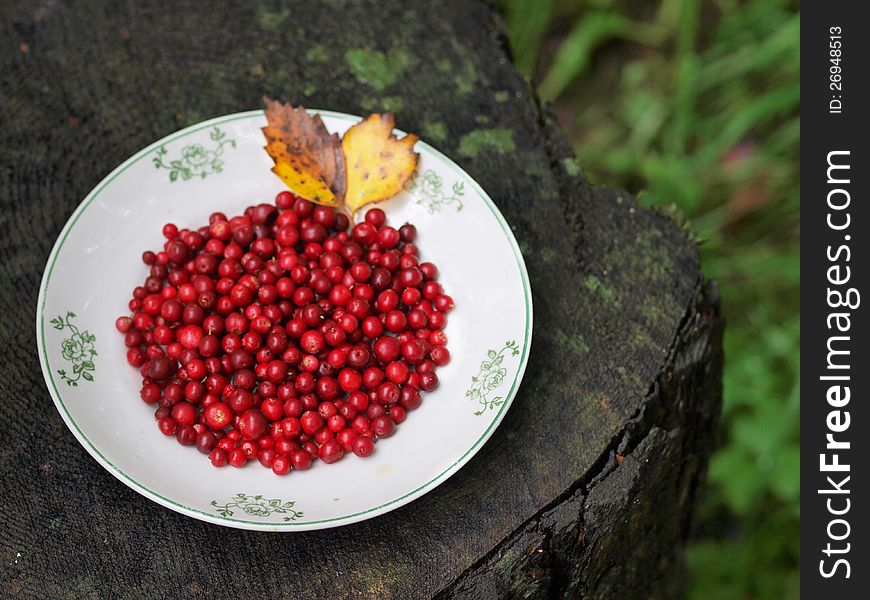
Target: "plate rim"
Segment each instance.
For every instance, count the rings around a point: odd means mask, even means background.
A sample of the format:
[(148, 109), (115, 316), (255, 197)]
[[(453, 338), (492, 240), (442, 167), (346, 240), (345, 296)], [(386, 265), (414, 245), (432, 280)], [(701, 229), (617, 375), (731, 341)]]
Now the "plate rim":
[[(515, 377), (498, 412), (484, 431), (460, 457), (430, 480), (398, 497), (373, 507), (346, 515), (311, 521), (293, 522), (258, 522), (212, 514), (169, 498), (141, 483), (115, 465), (94, 445), (80, 428), (67, 409), (51, 373), (45, 335), (45, 304), (48, 287), (57, 258), (69, 234), (85, 210), (115, 178), (159, 147), (212, 126), (265, 115), (262, 108), (215, 117), (183, 128), (153, 142), (129, 157), (113, 169), (88, 192), (66, 221), (53, 245), (42, 274), (36, 308), (36, 341), (42, 374), (55, 406), (67, 427), (92, 458), (117, 479), (144, 497), (174, 511), (196, 519), (220, 525), (244, 529), (279, 532), (325, 529), (367, 520), (396, 509), (428, 493), (448, 479), (473, 458), (491, 436), (503, 419), (519, 390), (527, 365), (531, 347), (534, 315), (530, 281), (523, 256), (512, 230), (499, 209), (478, 182), (454, 161), (422, 139), (417, 142), (426, 151), (440, 158), (445, 165), (470, 182), (495, 217), (509, 243), (521, 275), (526, 315), (523, 347)], [(360, 116), (335, 111), (307, 108), (307, 112), (355, 122), (363, 120)]]

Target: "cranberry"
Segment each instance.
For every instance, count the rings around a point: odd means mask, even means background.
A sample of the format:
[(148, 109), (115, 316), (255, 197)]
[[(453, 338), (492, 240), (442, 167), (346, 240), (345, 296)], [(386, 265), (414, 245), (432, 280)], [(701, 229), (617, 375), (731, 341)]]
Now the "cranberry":
[(164, 416), (158, 420), (158, 426), (160, 430), (164, 435), (169, 436), (174, 435), (177, 429), (177, 422), (172, 418), (168, 416)]
[(373, 391), (383, 380), (385, 376), (385, 372), (377, 367), (370, 367), (363, 372), (363, 383), (366, 388)]
[(285, 414), (284, 411), (284, 403), (275, 397), (271, 397), (264, 400), (260, 407), (260, 409), (266, 418), (272, 421), (278, 420), (283, 418)]
[(198, 347), (204, 336), (202, 328), (197, 325), (188, 325), (179, 329), (177, 334), (178, 340), (184, 348), (191, 349), (199, 348)]
[(324, 421), (319, 413), (311, 411), (307, 411), (302, 416), (300, 420), (303, 431), (310, 435), (315, 433), (323, 427)]
[[(360, 244), (367, 245), (374, 242), (377, 234), (377, 227), (367, 220), (367, 221), (358, 224), (353, 228), (352, 233), (353, 239)], [(376, 211), (381, 209), (372, 209)]]
[(244, 412), (239, 420), (238, 427), (244, 438), (251, 440), (259, 438), (266, 432), (269, 422), (261, 410), (252, 407)]
[(312, 456), (307, 450), (294, 450), (289, 455), (290, 460), (294, 469), (297, 470), (305, 470), (311, 467)]
[(204, 431), (197, 434), (196, 441), (197, 450), (205, 454), (210, 454), (215, 447), (218, 439), (214, 432), (208, 431)]
[(400, 237), (401, 241), (407, 243), (411, 243), (415, 241), (417, 233), (415, 226), (406, 222), (399, 230)]
[(379, 437), (390, 437), (395, 431), (395, 425), (394, 421), (385, 415), (372, 418), (372, 423), (371, 427), (373, 432)]
[(179, 428), (176, 433), (176, 439), (181, 445), (188, 446), (192, 446), (196, 444), (197, 434), (195, 430), (192, 426), (187, 425)]
[(197, 411), (193, 405), (187, 402), (179, 402), (172, 407), (171, 414), (172, 417), (181, 427), (193, 425), (196, 420)]
[(377, 228), (383, 226), (386, 220), (386, 216), (385, 212), (381, 209), (377, 208), (372, 208), (367, 211), (365, 217), (365, 221), (370, 224)]
[(388, 363), (398, 358), (401, 351), (400, 343), (395, 338), (387, 336), (383, 336), (376, 340), (373, 347), (375, 355), (384, 363)]
[(212, 465), (216, 467), (221, 467), (226, 466), (227, 462), (228, 462), (227, 453), (224, 449), (218, 448), (214, 448), (209, 454), (209, 459)]
[(209, 427), (215, 430), (221, 430), (227, 427), (232, 420), (232, 414), (229, 405), (223, 402), (218, 402), (207, 407), (204, 411), (206, 423)]
[(423, 360), (427, 352), (426, 347), (421, 340), (413, 340), (402, 344), (401, 351), (403, 358), (410, 363), (415, 364)]
[(125, 316), (121, 316), (116, 319), (115, 324), (116, 329), (120, 332), (125, 334), (131, 330), (132, 326), (132, 318)]
[(320, 459), (327, 463), (327, 464), (336, 462), (342, 458), (344, 451), (340, 444), (332, 438), (321, 445), (318, 454)]
[(424, 391), (429, 392), (434, 390), (438, 385), (438, 376), (433, 372), (428, 373), (424, 373), (420, 375), (420, 388)]
[(354, 454), (360, 457), (369, 457), (374, 451), (374, 442), (366, 436), (359, 436), (352, 442), (352, 450)]
[(175, 370), (174, 360), (162, 354), (151, 359), (148, 364), (148, 376), (153, 379), (158, 380), (164, 380), (172, 376)]
[(439, 311), (444, 312), (449, 312), (454, 306), (454, 302), (451, 296), (442, 294), (434, 299), (433, 304), (435, 308)]
[[(399, 403), (400, 402), (401, 407), (407, 410), (413, 410), (419, 407), (421, 403), (421, 396), (419, 391), (412, 386), (406, 385), (401, 390)], [(391, 414), (396, 407), (391, 407)]]
[[(271, 461), (271, 467), (273, 472), (277, 475), (284, 475), (288, 473), (290, 469), (291, 463), (288, 457), (277, 455)], [(268, 465), (264, 463), (264, 466), (268, 466)], [(262, 457), (260, 462), (263, 462)]]
[(380, 403), (385, 404), (394, 404), (399, 401), (400, 391), (397, 385), (391, 381), (380, 384), (377, 389), (377, 398)]
[(161, 431), (184, 445), (194, 445), (216, 466), (241, 466), (254, 459), (277, 474), (309, 468), (315, 458), (334, 463), (347, 451), (364, 457), (373, 453), (375, 437), (388, 437), (421, 402), (421, 393), (438, 387), (437, 368), (450, 362), (444, 330), (453, 302), (438, 282), (438, 267), (419, 258), (414, 226), (391, 227), (382, 209), (372, 208), (352, 230), (347, 216), (282, 191), (272, 204), (256, 204), (234, 218), (215, 211), (205, 227), (184, 229), (166, 223), (164, 249), (141, 254), (149, 272), (129, 302), (130, 315), (116, 318), (114, 327), (124, 335), (128, 363), (142, 371), (141, 399), (157, 407), (154, 416)]
[(160, 398), (161, 394), (161, 390), (159, 386), (153, 383), (145, 383), (140, 390), (140, 396), (142, 400), (148, 404), (155, 404)]
[(229, 452), (228, 456), (228, 460), (229, 464), (235, 467), (239, 468), (245, 465), (247, 461), (247, 457), (244, 451), (240, 448), (234, 448)]

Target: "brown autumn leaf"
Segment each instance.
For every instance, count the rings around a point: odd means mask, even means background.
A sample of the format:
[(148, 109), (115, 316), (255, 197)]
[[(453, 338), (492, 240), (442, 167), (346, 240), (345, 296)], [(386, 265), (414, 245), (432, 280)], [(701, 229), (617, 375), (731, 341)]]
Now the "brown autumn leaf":
[(319, 115), (310, 116), (302, 106), (296, 107), (264, 97), (268, 125), (262, 129), (267, 141), (266, 150), (276, 163), (272, 171), (282, 179), (295, 194), (319, 204), (338, 207), (343, 199), (346, 181), (344, 156), (338, 136), (328, 132)]
[(415, 171), (419, 156), (413, 149), (418, 137), (410, 133), (400, 140), (393, 133), (395, 118), (392, 113), (379, 114), (375, 113), (349, 129), (343, 136), (342, 145), (346, 166), (346, 189), (343, 203), (353, 212), (369, 203), (381, 201), (391, 197), (400, 192), (405, 184)]

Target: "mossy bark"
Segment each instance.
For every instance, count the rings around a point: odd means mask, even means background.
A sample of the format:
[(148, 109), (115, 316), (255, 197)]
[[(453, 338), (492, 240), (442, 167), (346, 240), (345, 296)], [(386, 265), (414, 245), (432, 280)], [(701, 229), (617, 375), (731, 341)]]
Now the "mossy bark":
[[(0, 137), (0, 211), (4, 232), (0, 239), (0, 308), (5, 316), (0, 341), (9, 354), (0, 364), (0, 416), (8, 431), (0, 452), (2, 517), (0, 593), (6, 597), (389, 597), (393, 598), (518, 596), (667, 597), (678, 587), (678, 556), (704, 471), (721, 398), (721, 322), (714, 288), (702, 280), (696, 245), (671, 218), (641, 207), (628, 195), (589, 186), (556, 124), (511, 65), (501, 24), (490, 7), (469, 1), (407, 2), (402, 0), (262, 2), (23, 2), (0, 6)], [(212, 526), (157, 507), (122, 485), (87, 456), (59, 419), (41, 379), (32, 324), (40, 276), (53, 241), (77, 203), (117, 163), (154, 140), (204, 118), (259, 107), (262, 94), (353, 114), (392, 108), (402, 129), (420, 132), (480, 181), (506, 216), (525, 254), (535, 301), (534, 346), (522, 388), (501, 426), (477, 456), (448, 482), (421, 499), (387, 515), (340, 529), (285, 535), (245, 532)]]

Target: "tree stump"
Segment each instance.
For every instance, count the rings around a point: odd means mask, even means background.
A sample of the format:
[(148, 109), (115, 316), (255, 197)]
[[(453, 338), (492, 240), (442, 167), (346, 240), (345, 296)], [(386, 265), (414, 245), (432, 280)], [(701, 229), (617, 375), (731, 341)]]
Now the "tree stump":
[[(0, 414), (7, 431), (0, 455), (3, 476), (0, 596), (17, 598), (240, 597), (320, 598), (672, 597), (679, 587), (679, 555), (708, 457), (721, 400), (722, 326), (715, 287), (702, 278), (696, 244), (672, 218), (640, 206), (627, 194), (589, 186), (558, 127), (511, 64), (503, 27), (490, 6), (464, 0), (410, 3), (402, 0), (258, 2), (163, 0), (146, 3), (19, 1), (2, 3), (0, 211), (0, 305), (3, 311)], [(202, 119), (261, 106), (262, 94), (355, 114), (393, 109), (402, 128), (415, 132), (456, 160), (488, 191), (514, 229), (530, 273), (535, 305), (533, 350), (522, 387), (505, 420), (479, 454), (449, 481), (424, 497), (385, 516), (337, 529), (284, 535), (233, 530), (190, 519), (148, 502), (104, 471), (67, 431), (44, 386), (36, 352), (33, 317), (42, 269), (55, 238), (76, 205), (117, 163), (154, 140)]]

